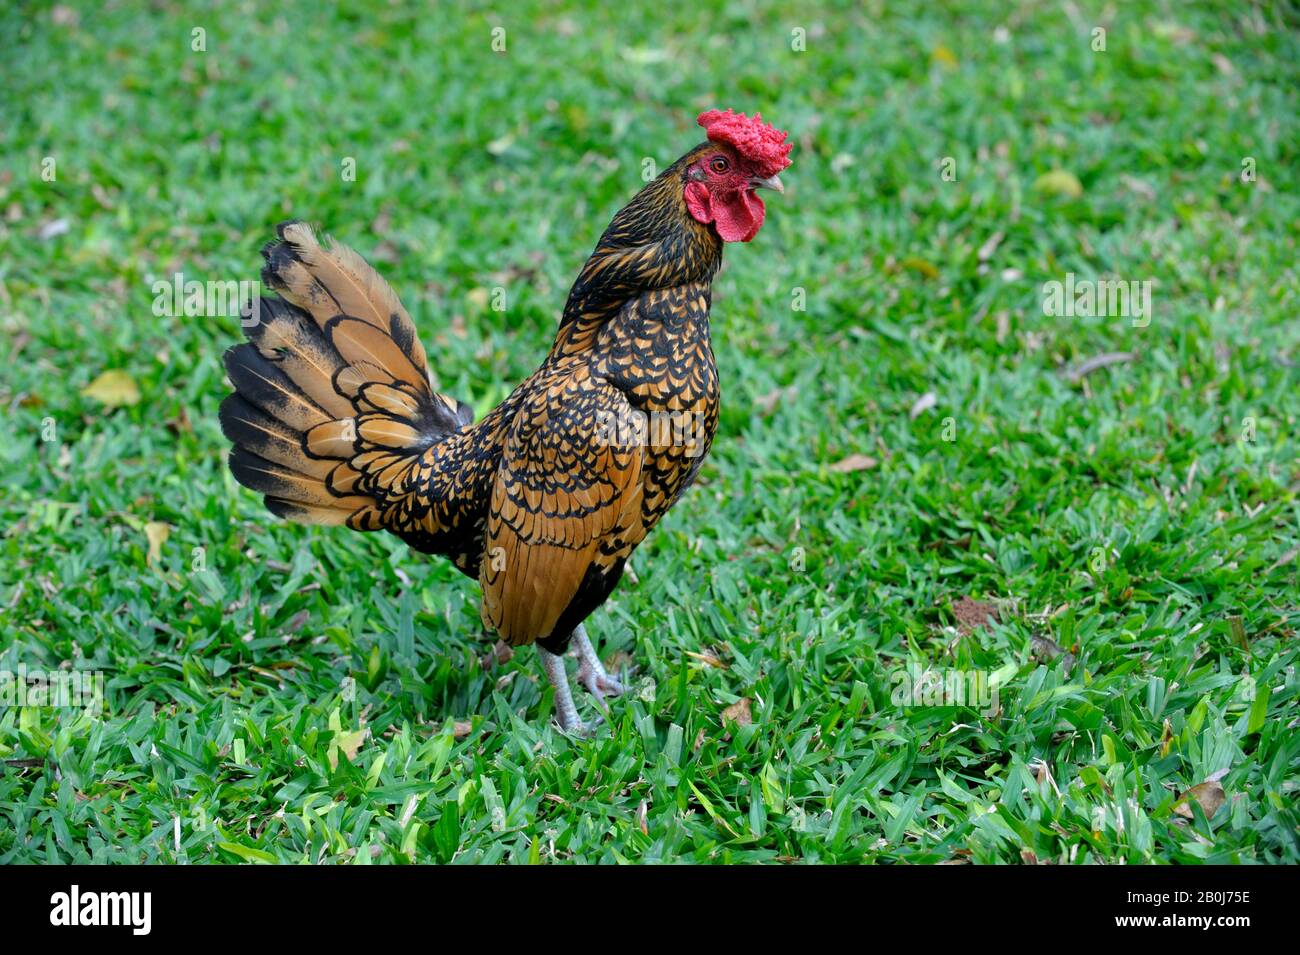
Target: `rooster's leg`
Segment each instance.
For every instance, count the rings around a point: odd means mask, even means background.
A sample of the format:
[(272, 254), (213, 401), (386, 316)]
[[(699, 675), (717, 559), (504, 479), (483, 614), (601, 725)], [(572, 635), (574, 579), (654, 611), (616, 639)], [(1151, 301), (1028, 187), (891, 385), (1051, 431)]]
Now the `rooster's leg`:
[(573, 631), (572, 638), (580, 661), (579, 680), (597, 700), (603, 703), (605, 696), (616, 696), (622, 694), (626, 688), (622, 682), (607, 672), (585, 632), (583, 625), (579, 624)]
[(538, 645), (537, 650), (547, 677), (554, 689), (556, 713), (561, 728), (567, 732), (583, 734), (589, 729), (579, 719), (570, 688), (563, 657), (549, 652)]

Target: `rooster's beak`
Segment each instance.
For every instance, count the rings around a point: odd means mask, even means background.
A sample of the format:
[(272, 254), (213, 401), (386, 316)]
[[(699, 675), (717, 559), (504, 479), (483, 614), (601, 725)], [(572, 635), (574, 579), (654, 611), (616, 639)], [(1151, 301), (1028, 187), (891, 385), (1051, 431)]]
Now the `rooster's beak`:
[(772, 189), (777, 192), (783, 194), (784, 190), (783, 184), (777, 175), (766, 178), (755, 177), (751, 179), (751, 185), (756, 188), (760, 187)]

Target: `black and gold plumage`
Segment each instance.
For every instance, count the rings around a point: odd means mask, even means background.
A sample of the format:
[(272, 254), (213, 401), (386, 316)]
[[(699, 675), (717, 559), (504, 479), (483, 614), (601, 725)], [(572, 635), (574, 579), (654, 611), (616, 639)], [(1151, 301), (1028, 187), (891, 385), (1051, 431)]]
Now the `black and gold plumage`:
[(612, 592), (631, 553), (695, 478), (718, 425), (719, 384), (709, 333), (710, 286), (722, 260), (723, 237), (686, 199), (691, 181), (712, 186), (724, 161), (746, 189), (779, 184), (774, 175), (758, 176), (740, 148), (712, 140), (698, 146), (650, 183), (612, 220), (570, 291), (554, 344), (539, 369), (477, 423), (466, 403), (435, 392), (414, 324), (392, 290), (354, 251), (337, 244), (322, 245), (308, 226), (294, 221), (278, 227), (279, 240), (264, 247), (263, 283), (276, 292), (245, 308), (248, 343), (229, 349), (224, 360), (235, 391), (221, 406), (221, 426), (233, 445), (229, 465), (238, 481), (261, 494), (271, 512), (293, 521), (392, 532), (419, 551), (444, 555), (481, 584), (483, 622), (511, 645), (537, 643), (556, 693), (561, 724), (579, 726), (560, 655), (576, 640), (583, 681), (597, 696), (622, 689), (601, 667), (581, 624)]

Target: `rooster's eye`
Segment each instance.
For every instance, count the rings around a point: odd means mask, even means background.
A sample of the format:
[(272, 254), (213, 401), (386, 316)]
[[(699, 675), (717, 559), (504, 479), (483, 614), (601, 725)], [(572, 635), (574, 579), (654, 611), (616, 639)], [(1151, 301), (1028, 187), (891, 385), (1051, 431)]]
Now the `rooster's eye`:
[(710, 161), (710, 169), (716, 173), (723, 173), (727, 171), (729, 165), (725, 157), (717, 156)]

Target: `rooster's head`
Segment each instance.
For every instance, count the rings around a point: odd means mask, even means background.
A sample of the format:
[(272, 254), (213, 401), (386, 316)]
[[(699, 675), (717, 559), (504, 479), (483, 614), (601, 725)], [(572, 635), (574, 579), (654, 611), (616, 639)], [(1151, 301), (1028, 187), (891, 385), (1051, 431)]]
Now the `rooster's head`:
[(757, 112), (752, 118), (732, 111), (709, 110), (699, 115), (698, 122), (706, 131), (709, 141), (692, 152), (685, 170), (685, 201), (691, 216), (701, 223), (712, 223), (723, 241), (751, 241), (764, 223), (765, 207), (756, 190), (764, 187), (785, 192), (778, 173), (790, 165), (789, 154), (793, 145), (785, 142), (788, 134), (764, 122)]

